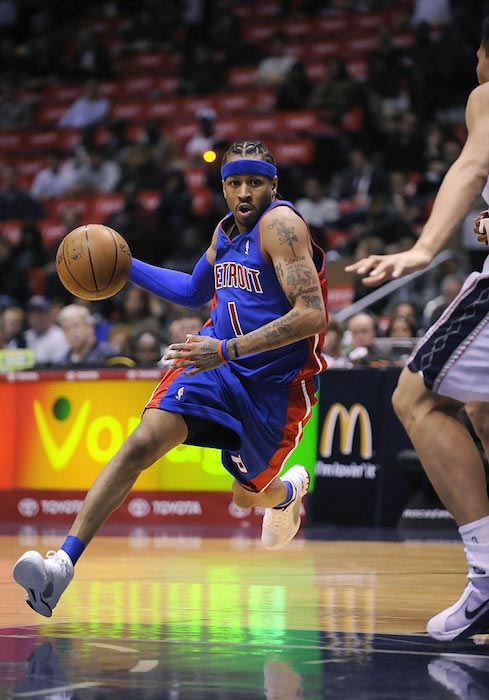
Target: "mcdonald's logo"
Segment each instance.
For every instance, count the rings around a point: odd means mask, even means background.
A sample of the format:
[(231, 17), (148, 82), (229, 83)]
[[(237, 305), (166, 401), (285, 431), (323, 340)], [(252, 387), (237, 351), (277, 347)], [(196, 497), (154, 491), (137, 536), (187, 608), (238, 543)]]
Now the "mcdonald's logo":
[(358, 424), (360, 435), (359, 455), (364, 459), (370, 459), (372, 455), (372, 428), (369, 413), (363, 405), (355, 403), (348, 409), (342, 404), (337, 402), (331, 405), (327, 413), (322, 430), (319, 448), (321, 457), (330, 457), (332, 453), (333, 443), (336, 427), (339, 421), (340, 438), (339, 447), (342, 454), (346, 455), (352, 453), (355, 431)]

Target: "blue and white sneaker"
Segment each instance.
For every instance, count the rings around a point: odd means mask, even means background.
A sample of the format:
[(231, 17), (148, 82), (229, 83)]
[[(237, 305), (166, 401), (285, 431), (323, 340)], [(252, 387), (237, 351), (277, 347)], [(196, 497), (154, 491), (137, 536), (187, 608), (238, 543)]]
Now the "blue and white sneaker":
[(20, 557), (13, 569), (13, 579), (27, 591), (26, 603), (36, 612), (46, 617), (52, 617), (52, 611), (57, 604), (61, 595), (72, 579), (74, 574), (74, 567), (68, 554), (62, 550), (47, 552), (47, 558), (43, 558), (41, 554), (35, 551), (29, 551)]
[(478, 578), (470, 579), (462, 595), (458, 601), (429, 620), (427, 627), (427, 631), (430, 636), (441, 641), (447, 641), (466, 638), (489, 631), (489, 577), (480, 577)]

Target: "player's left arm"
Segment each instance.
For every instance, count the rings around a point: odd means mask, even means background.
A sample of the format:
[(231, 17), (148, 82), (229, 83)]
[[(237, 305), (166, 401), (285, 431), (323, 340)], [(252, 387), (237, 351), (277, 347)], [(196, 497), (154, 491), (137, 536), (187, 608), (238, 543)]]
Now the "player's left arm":
[(247, 355), (279, 348), (320, 333), (326, 329), (326, 312), (318, 273), (315, 267), (312, 255), (312, 247), (309, 232), (303, 220), (288, 207), (276, 207), (264, 216), (260, 223), (260, 231), (262, 252), (274, 267), (279, 282), (291, 306), (290, 310), (282, 316), (246, 334), (230, 339), (217, 340), (209, 337), (189, 336), (189, 344), (174, 344), (167, 355), (167, 359), (176, 359), (184, 366), (192, 366), (189, 375), (217, 366), (227, 359), (234, 360)]
[(240, 343), (243, 342), (243, 350), (247, 347), (256, 351), (275, 349), (322, 332), (326, 329), (326, 312), (319, 277), (313, 259), (311, 238), (306, 224), (289, 206), (275, 207), (263, 217), (260, 223), (260, 232), (262, 252), (274, 267), (277, 278), (291, 306), (290, 310), (283, 316), (239, 338)]

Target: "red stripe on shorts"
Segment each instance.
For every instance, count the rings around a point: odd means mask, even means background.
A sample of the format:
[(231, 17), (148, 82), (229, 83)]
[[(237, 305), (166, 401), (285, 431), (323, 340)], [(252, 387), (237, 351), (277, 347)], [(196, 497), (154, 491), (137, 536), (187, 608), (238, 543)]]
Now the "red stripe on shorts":
[(304, 427), (312, 415), (312, 408), (317, 402), (315, 395), (315, 381), (311, 379), (299, 382), (295, 382), (289, 386), (289, 401), (286, 418), (286, 422), (282, 432), (282, 439), (268, 465), (264, 471), (250, 482), (256, 487), (257, 492), (266, 491), (275, 477), (279, 474), (291, 452), (298, 444), (302, 435)]

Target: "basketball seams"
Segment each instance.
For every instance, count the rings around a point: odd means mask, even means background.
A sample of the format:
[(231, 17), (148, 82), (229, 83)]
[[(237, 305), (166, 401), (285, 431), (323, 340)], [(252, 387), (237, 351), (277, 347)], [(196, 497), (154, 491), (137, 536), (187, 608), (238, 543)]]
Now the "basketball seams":
[[(87, 253), (95, 289), (92, 293), (99, 294), (101, 291), (98, 286), (95, 270), (91, 254), (90, 248), (89, 227), (88, 223), (85, 227), (85, 246)], [(81, 288), (84, 286), (80, 284)]]
[[(63, 240), (62, 253), (64, 268), (66, 272), (74, 283), (84, 290), (89, 294), (93, 294), (93, 290), (91, 290), (82, 285), (72, 272), (67, 261), (70, 258), (66, 254), (65, 250), (66, 246), (66, 236)], [(65, 283), (59, 274), (59, 269), (58, 274), (63, 284)]]
[(125, 240), (118, 232), (103, 224), (84, 224), (70, 232), (63, 238), (56, 255), (56, 266), (60, 280), (63, 284), (74, 296), (93, 301), (108, 298), (118, 293), (127, 281), (129, 276), (131, 264), (131, 251)]
[(112, 274), (109, 280), (105, 286), (106, 287), (110, 286), (115, 276), (118, 267), (119, 257), (119, 252), (116, 235), (114, 230), (107, 226), (103, 227), (110, 232), (111, 237), (114, 244), (115, 254), (113, 267)]

